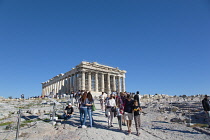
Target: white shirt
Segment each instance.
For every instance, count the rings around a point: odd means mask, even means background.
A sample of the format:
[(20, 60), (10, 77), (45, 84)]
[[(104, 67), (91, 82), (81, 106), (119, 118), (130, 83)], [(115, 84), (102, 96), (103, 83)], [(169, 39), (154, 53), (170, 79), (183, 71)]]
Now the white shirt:
[(116, 104), (115, 99), (110, 99), (106, 102), (106, 106), (116, 106)]
[(104, 95), (100, 95), (100, 99), (104, 100), (105, 99), (105, 95), (103, 94)]

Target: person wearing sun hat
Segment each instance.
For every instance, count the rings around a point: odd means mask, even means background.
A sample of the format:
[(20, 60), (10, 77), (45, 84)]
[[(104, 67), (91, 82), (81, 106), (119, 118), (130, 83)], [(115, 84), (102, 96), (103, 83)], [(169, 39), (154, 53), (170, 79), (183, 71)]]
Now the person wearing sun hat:
[(67, 120), (71, 118), (73, 116), (74, 110), (71, 103), (68, 103), (68, 107), (67, 105), (64, 111), (64, 119)]

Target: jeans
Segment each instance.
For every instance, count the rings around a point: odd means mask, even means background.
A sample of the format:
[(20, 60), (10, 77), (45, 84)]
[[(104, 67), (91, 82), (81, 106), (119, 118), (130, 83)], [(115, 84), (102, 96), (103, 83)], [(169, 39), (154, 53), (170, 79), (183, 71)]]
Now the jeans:
[(205, 112), (206, 116), (206, 119), (209, 126), (210, 126), (210, 111), (206, 111), (208, 112)]
[(64, 120), (67, 120), (73, 117), (73, 115), (67, 116), (66, 114), (62, 115), (64, 116)]
[(107, 112), (108, 120), (108, 126), (111, 126), (113, 122), (114, 114), (115, 113), (111, 111), (111, 108), (107, 108)]
[(103, 112), (104, 109), (104, 99), (101, 99), (100, 102), (101, 108)]
[(92, 113), (92, 109), (91, 108), (87, 108), (88, 115), (89, 117), (90, 127), (92, 127), (93, 121)]
[(122, 115), (118, 115), (120, 116), (117, 116), (118, 120), (118, 122), (120, 130), (122, 130)]
[[(87, 108), (80, 108), (80, 121), (81, 125), (85, 125), (87, 116), (88, 111), (87, 113)], [(84, 114), (84, 119), (83, 117)]]

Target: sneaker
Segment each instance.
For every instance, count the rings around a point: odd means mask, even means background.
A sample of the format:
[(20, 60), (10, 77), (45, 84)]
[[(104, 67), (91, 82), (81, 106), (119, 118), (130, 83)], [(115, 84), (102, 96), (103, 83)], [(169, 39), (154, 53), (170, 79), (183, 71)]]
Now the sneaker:
[(82, 125), (82, 128), (88, 128), (84, 125)]

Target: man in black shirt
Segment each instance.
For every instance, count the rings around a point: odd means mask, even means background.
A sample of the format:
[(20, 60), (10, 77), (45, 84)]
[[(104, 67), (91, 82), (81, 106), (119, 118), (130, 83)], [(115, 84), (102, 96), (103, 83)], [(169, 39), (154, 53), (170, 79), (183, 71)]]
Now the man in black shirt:
[(132, 133), (131, 132), (131, 128), (133, 117), (133, 111), (132, 113), (133, 105), (133, 100), (132, 100), (130, 95), (128, 93), (127, 98), (125, 101), (124, 113), (124, 117), (127, 123), (128, 130), (128, 134)]
[(206, 94), (205, 97), (202, 101), (202, 104), (207, 117), (207, 121), (209, 126), (207, 127), (210, 128), (210, 106), (209, 102), (208, 97)]
[(74, 112), (74, 110), (71, 103), (70, 102), (66, 108), (65, 107), (64, 115), (64, 119), (67, 120), (71, 118)]
[(140, 98), (139, 91), (137, 91), (135, 97), (134, 95), (134, 100), (137, 100), (139, 107), (140, 105)]

